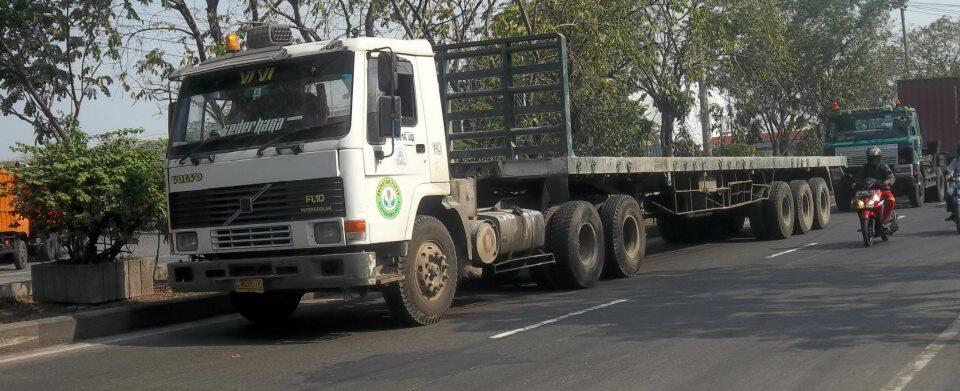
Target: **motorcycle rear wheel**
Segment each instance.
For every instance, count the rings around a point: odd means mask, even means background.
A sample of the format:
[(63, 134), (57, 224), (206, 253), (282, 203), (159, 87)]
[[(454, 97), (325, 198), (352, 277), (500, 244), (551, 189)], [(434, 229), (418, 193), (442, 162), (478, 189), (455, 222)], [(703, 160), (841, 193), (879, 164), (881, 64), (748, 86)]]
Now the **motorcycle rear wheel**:
[(873, 229), (874, 225), (873, 222), (873, 218), (861, 218), (861, 230), (863, 241), (865, 247), (871, 247), (873, 243)]

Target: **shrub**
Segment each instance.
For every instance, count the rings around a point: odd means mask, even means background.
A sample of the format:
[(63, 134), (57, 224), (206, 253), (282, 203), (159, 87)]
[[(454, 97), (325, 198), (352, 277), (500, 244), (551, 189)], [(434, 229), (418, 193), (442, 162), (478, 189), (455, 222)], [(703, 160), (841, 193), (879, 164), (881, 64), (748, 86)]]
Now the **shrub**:
[(141, 232), (154, 230), (166, 232), (166, 201), (163, 168), (164, 164), (164, 142), (148, 142), (135, 138), (142, 130), (125, 129), (94, 136), (73, 130), (64, 142), (34, 146), (18, 143), (12, 150), (28, 155), (27, 165), (10, 168), (16, 179), (1, 190), (16, 197), (13, 203), (14, 210), (31, 221), (31, 230), (39, 235), (58, 234), (71, 263), (104, 263), (118, 260), (126, 245), (135, 242)]

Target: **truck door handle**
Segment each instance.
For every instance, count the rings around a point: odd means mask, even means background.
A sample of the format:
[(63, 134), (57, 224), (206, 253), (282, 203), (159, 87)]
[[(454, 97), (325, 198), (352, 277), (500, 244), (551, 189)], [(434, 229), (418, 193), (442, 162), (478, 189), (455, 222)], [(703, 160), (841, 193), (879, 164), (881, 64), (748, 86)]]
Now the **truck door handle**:
[(416, 144), (415, 149), (416, 147), (416, 153), (420, 154), (425, 153), (425, 144)]

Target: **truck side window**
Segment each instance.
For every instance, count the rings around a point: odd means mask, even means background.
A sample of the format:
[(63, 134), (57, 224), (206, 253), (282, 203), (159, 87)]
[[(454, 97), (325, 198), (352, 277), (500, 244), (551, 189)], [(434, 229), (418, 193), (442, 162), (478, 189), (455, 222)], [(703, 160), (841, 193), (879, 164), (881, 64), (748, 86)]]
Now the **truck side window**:
[[(397, 94), (401, 100), (401, 126), (406, 127), (416, 126), (417, 121), (414, 89), (415, 87), (412, 63), (401, 58), (398, 62), (398, 79)], [(368, 60), (367, 76), (367, 120), (368, 142), (372, 144), (383, 144), (385, 140), (379, 136), (379, 113), (378, 98), (384, 94), (379, 91), (377, 71), (378, 61), (375, 57)]]

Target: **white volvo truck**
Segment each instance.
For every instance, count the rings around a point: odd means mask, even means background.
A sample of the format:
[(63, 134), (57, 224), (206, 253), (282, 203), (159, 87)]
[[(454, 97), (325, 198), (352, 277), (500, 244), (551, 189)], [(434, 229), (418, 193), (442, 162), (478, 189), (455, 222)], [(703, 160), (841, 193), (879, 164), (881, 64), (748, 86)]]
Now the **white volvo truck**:
[(438, 322), (451, 305), (459, 280), (474, 274), (513, 272), (526, 269), (537, 284), (564, 289), (590, 288), (601, 276), (626, 277), (638, 274), (646, 243), (645, 217), (655, 217), (664, 240), (681, 242), (728, 236), (740, 231), (749, 217), (753, 234), (762, 239), (778, 239), (824, 227), (830, 219), (830, 169), (845, 165), (843, 157), (719, 158), (577, 157), (572, 140), (565, 40), (561, 35), (545, 35), (432, 47), (426, 41), (355, 38), (292, 45), (288, 28), (264, 25), (248, 32), (247, 47), (171, 74), (183, 86), (171, 110), (167, 175), (173, 252), (189, 256), (191, 261), (169, 264), (169, 280), (174, 291), (229, 291), (240, 314), (255, 322), (280, 320), (294, 312), (304, 292), (327, 290), (381, 291), (395, 316), (413, 325)]

